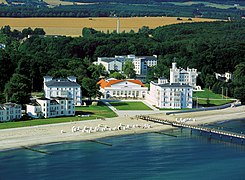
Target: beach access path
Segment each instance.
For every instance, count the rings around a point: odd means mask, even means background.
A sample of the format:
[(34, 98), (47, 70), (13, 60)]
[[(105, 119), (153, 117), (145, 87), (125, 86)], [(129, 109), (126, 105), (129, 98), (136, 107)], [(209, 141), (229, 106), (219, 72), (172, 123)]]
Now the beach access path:
[[(90, 140), (96, 139), (104, 137), (121, 135), (132, 134), (161, 131), (173, 128), (175, 128), (169, 125), (163, 125), (158, 123), (148, 122), (143, 120), (137, 119), (135, 116), (126, 115), (118, 117), (112, 118), (72, 122), (55, 124), (18, 128), (0, 130), (0, 150), (6, 150), (14, 148), (20, 148), (23, 146), (30, 146), (42, 144), (71, 141)], [(229, 108), (218, 110), (196, 112), (166, 115), (164, 111), (156, 112), (149, 116), (162, 118), (170, 120), (176, 120), (176, 118), (195, 118), (196, 121), (188, 121), (188, 123), (193, 124), (202, 124), (220, 121), (236, 119), (245, 119), (245, 106), (238, 106), (240, 107)], [(121, 130), (110, 130), (87, 133), (82, 131), (86, 125), (87, 128), (91, 128), (100, 127), (102, 128), (106, 127), (113, 128), (120, 126), (125, 128)], [(79, 127), (80, 131), (72, 132), (73, 127), (77, 128)], [(126, 128), (126, 126), (130, 126), (132, 128)], [(133, 128), (136, 124), (138, 126)], [(149, 125), (146, 129), (146, 125)]]

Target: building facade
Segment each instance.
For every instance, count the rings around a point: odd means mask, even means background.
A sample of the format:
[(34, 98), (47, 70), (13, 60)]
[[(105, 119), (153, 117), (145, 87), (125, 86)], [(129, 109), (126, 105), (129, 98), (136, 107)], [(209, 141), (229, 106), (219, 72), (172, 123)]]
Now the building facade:
[(21, 105), (13, 103), (6, 103), (4, 104), (0, 104), (0, 122), (5, 122), (14, 120), (21, 119), (22, 116), (21, 107), (22, 109)]
[(191, 68), (193, 69), (187, 68), (187, 70), (181, 68), (177, 68), (177, 66), (176, 62), (173, 62), (172, 64), (172, 68), (170, 70), (170, 83), (174, 83), (187, 84), (191, 86), (195, 89), (197, 85), (196, 85), (198, 73), (197, 74), (197, 69)]
[(108, 79), (101, 79), (97, 84), (101, 85), (100, 86), (100, 91), (103, 95), (102, 99), (103, 98), (107, 99), (110, 98), (136, 98), (138, 99), (145, 98), (145, 96), (148, 90), (148, 88), (144, 86), (144, 84), (139, 80), (129, 80), (131, 79), (125, 80), (119, 80), (112, 78)]
[(51, 98), (59, 97), (64, 98), (71, 98), (76, 106), (80, 106), (82, 102), (81, 86), (76, 82), (76, 77), (72, 76), (66, 78), (68, 79), (53, 79), (53, 78), (49, 76), (45, 76), (44, 79), (44, 93), (45, 97), (50, 99)]
[(111, 57), (113, 58), (107, 57), (98, 57), (97, 63), (98, 65), (101, 64), (105, 67), (106, 71), (109, 72), (113, 70), (113, 71), (117, 71), (122, 72), (123, 70), (123, 62), (119, 59), (121, 58), (115, 58)]
[(26, 111), (29, 116), (33, 118), (39, 118), (43, 117), (47, 118), (65, 116), (74, 116), (75, 114), (75, 108), (74, 104), (73, 99), (56, 97), (52, 99), (44, 98), (33, 99), (32, 102), (32, 103), (26, 105)]
[(182, 84), (178, 83), (170, 83), (160, 84), (152, 82), (150, 84), (150, 90), (146, 96), (146, 100), (156, 107), (161, 108), (179, 109), (186, 108), (192, 108), (192, 98), (193, 88), (189, 85)]
[(157, 65), (157, 57), (156, 55), (152, 56), (137, 56), (133, 55), (119, 56), (116, 55), (115, 57), (98, 57), (97, 62), (94, 64), (102, 64), (108, 72), (112, 70), (116, 70), (120, 72), (123, 72), (123, 66), (125, 62), (125, 61), (129, 60), (130, 61), (134, 64), (135, 70), (137, 75), (146, 75), (147, 73), (147, 68), (150, 67)]

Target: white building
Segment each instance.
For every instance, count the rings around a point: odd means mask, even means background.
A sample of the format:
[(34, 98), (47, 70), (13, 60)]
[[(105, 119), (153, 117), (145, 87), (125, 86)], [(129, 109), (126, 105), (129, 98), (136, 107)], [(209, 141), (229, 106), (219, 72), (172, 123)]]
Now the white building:
[(191, 68), (193, 69), (187, 68), (187, 70), (181, 68), (177, 68), (176, 63), (177, 62), (173, 62), (172, 64), (172, 68), (170, 70), (170, 83), (174, 83), (187, 84), (191, 86), (195, 89), (196, 89), (196, 80), (198, 75), (197, 70), (198, 69)]
[(129, 60), (130, 62), (131, 60), (134, 65), (135, 69), (137, 75), (146, 75), (147, 73), (147, 68), (150, 67), (157, 65), (157, 57), (156, 55), (152, 56), (144, 56), (126, 55), (128, 56), (124, 56), (106, 57), (98, 57), (97, 62), (94, 63), (97, 64), (102, 64), (108, 72), (111, 70), (116, 70), (120, 72), (123, 72), (123, 66), (125, 62), (125, 61)]
[(156, 107), (161, 108), (179, 109), (186, 108), (192, 108), (192, 98), (193, 88), (189, 85), (182, 84), (178, 83), (164, 83), (166, 84), (150, 82), (150, 90), (146, 96), (146, 100)]
[(225, 72), (225, 74), (223, 74), (215, 73), (215, 75), (216, 79), (227, 82), (230, 81), (234, 80), (233, 79), (233, 74), (229, 72)]
[(123, 71), (123, 63), (120, 59), (111, 57), (98, 57), (98, 59), (96, 63), (96, 64), (100, 65), (98, 64), (102, 64), (105, 68), (107, 72), (111, 72), (109, 71), (114, 70), (121, 72)]
[(48, 118), (52, 117), (67, 116), (74, 116), (75, 114), (75, 107), (72, 99), (56, 97), (57, 98), (52, 99), (44, 98), (33, 99), (32, 102), (32, 103), (26, 105), (26, 111), (28, 115), (34, 118), (38, 118), (43, 117)]
[(144, 86), (144, 84), (139, 80), (129, 80), (131, 79), (125, 80), (119, 80), (112, 78), (111, 79), (104, 80), (106, 79), (101, 79), (97, 84), (101, 85), (100, 86), (100, 91), (103, 95), (103, 98), (107, 99), (110, 98), (145, 98), (145, 96), (148, 90), (148, 88)]
[(13, 103), (7, 103), (3, 104), (0, 104), (0, 122), (6, 122), (8, 121), (20, 119), (22, 116), (21, 109), (21, 105)]
[(44, 94), (46, 98), (52, 98), (56, 97), (69, 98), (73, 99), (73, 101), (76, 106), (80, 106), (82, 102), (81, 86), (76, 82), (76, 77), (72, 76), (67, 77), (67, 79), (53, 79), (53, 78), (49, 76), (45, 76), (44, 79)]

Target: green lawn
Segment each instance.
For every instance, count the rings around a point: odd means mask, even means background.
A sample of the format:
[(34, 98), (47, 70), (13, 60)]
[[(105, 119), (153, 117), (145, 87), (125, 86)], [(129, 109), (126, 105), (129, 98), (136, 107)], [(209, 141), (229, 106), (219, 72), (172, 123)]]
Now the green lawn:
[(25, 127), (39, 125), (50, 124), (59, 123), (76, 121), (89, 120), (99, 118), (107, 118), (116, 117), (117, 115), (105, 105), (102, 103), (98, 103), (98, 105), (97, 106), (77, 107), (76, 108), (76, 113), (78, 112), (82, 114), (88, 114), (91, 116), (87, 117), (80, 117), (76, 116), (72, 117), (63, 117), (55, 118), (41, 119), (37, 119), (25, 121), (13, 122), (0, 123), (0, 129), (13, 128), (21, 127)]
[(121, 110), (153, 110), (150, 108), (142, 102), (110, 102), (110, 104), (116, 108), (116, 109)]
[(204, 89), (204, 91), (194, 92), (193, 95), (193, 100), (196, 102), (198, 99), (198, 105), (203, 106), (217, 106), (222, 105), (233, 102), (235, 100), (228, 98), (224, 97), (223, 98), (221, 94), (216, 94), (211, 91), (207, 89)]
[(93, 106), (93, 105), (82, 107), (84, 106), (80, 107), (76, 107), (76, 112), (77, 112), (81, 111), (83, 115), (84, 114), (90, 114), (92, 117), (97, 118), (110, 118), (118, 116), (115, 114), (117, 113), (115, 113), (108, 107), (104, 104), (100, 102), (99, 102), (97, 106)]
[(44, 96), (44, 93), (42, 92), (33, 92), (32, 91), (31, 96), (36, 97), (40, 97)]
[(216, 94), (211, 91), (207, 89), (204, 89), (204, 91), (198, 91), (193, 93), (193, 98), (197, 97), (199, 98), (203, 98), (218, 99), (222, 99), (222, 95), (220, 94)]

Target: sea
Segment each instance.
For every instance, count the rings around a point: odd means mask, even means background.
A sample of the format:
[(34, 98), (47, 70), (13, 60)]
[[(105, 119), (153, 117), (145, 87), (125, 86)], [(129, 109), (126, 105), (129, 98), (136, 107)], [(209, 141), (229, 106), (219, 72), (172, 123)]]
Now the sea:
[[(0, 152), (0, 180), (22, 179), (26, 180), (47, 179), (56, 180), (54, 179), (74, 180), (78, 179), (93, 180), (101, 179), (110, 180), (166, 180), (191, 180), (245, 180), (245, 144), (241, 143), (235, 143), (216, 137), (211, 138), (207, 135), (196, 132), (191, 133), (189, 129), (177, 129), (161, 132), (163, 133), (153, 133), (137, 134), (102, 138), (95, 141), (85, 141), (61, 143), (33, 146), (34, 151), (29, 149), (18, 149)], [(245, 119), (239, 120), (220, 122), (208, 126), (236, 132), (245, 132)]]

